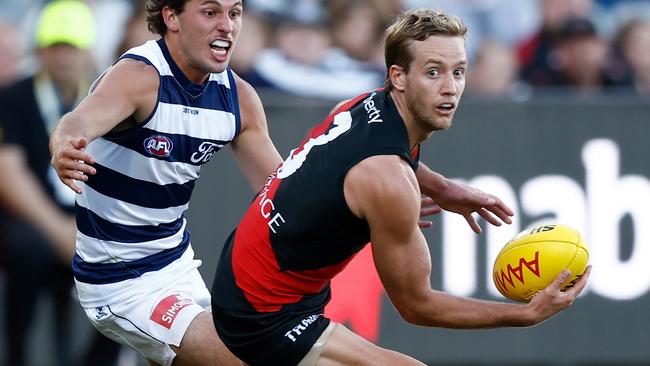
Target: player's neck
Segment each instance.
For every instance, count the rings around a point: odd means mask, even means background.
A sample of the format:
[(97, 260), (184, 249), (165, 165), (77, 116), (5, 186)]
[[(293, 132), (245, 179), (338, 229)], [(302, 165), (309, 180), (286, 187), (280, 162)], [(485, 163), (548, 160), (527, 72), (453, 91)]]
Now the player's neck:
[(413, 149), (419, 144), (427, 139), (432, 135), (432, 131), (422, 129), (423, 124), (418, 122), (416, 117), (409, 108), (406, 100), (405, 93), (393, 89), (389, 92), (395, 104), (397, 110), (403, 121), (406, 128), (409, 139), (409, 146)]
[(164, 36), (164, 41), (173, 60), (187, 79), (193, 83), (198, 84), (202, 84), (209, 75), (205, 71), (199, 70), (191, 66), (189, 61), (185, 53), (181, 49), (178, 38), (172, 34), (168, 34)]

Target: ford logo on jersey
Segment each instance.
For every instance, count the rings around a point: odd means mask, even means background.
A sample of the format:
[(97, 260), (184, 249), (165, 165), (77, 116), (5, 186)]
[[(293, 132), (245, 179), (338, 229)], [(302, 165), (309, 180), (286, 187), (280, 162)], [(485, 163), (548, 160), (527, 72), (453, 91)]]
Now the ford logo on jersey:
[(148, 138), (144, 141), (144, 147), (147, 152), (152, 155), (159, 157), (168, 157), (173, 149), (173, 145), (172, 141), (168, 137), (156, 135)]

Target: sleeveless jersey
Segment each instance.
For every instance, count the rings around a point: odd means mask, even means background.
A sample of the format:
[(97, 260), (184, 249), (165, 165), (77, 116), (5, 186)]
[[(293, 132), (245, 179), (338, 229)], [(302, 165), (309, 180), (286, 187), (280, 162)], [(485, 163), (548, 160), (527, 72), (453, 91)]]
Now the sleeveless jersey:
[(325, 305), (329, 298), (329, 280), (337, 274), (370, 239), (369, 228), (366, 221), (358, 218), (350, 211), (344, 196), (344, 180), (348, 171), (359, 162), (374, 155), (397, 155), (409, 163), (415, 171), (418, 164), (418, 149), (411, 153), (406, 127), (387, 91), (380, 89), (360, 96), (341, 107), (311, 132), (309, 136), (280, 166), (257, 196), (222, 252), (213, 288), (213, 305), (236, 311), (253, 311), (259, 313), (277, 312), (287, 305), (301, 303), (316, 309)]
[(96, 159), (96, 175), (91, 175), (86, 183), (81, 183), (83, 194), (77, 196), (76, 204), (77, 238), (73, 269), (82, 306), (100, 306), (108, 299), (119, 298), (125, 288), (130, 286), (124, 282), (164, 268), (182, 259), (188, 264), (194, 261), (185, 215), (196, 180), (199, 176), (201, 167), (220, 149), (239, 134), (240, 128), (239, 108), (233, 72), (229, 69), (217, 74), (210, 74), (206, 82), (200, 86), (189, 81), (172, 59), (164, 41), (159, 39), (129, 50), (121, 57), (142, 61), (154, 67), (158, 71), (160, 83), (157, 102), (153, 111), (143, 123), (124, 131), (109, 133), (91, 142), (85, 150)]

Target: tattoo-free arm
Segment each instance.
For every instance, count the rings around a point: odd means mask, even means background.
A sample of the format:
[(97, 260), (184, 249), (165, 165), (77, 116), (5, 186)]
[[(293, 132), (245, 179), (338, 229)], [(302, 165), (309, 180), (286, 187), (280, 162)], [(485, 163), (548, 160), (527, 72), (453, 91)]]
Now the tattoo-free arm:
[(463, 185), (448, 179), (427, 167), (424, 163), (420, 162), (416, 174), (421, 191), (427, 196), (431, 198), (442, 209), (462, 215), (466, 220), (474, 232), (481, 233), (481, 229), (476, 220), (472, 215), (473, 211), (477, 213), (492, 225), (499, 226), (504, 222), (510, 224), (513, 213), (512, 209), (502, 202), (499, 198), (481, 191), (475, 188)]
[(269, 135), (265, 113), (260, 98), (252, 87), (236, 75), (241, 119), (241, 132), (233, 141), (231, 147), (238, 165), (255, 192), (259, 191), (265, 184), (269, 175), (278, 167), (282, 160), (271, 140)]
[(430, 284), (431, 262), (426, 240), (418, 227), (420, 193), (415, 175), (407, 164), (396, 156), (375, 156), (362, 161), (350, 170), (345, 179), (345, 199), (354, 214), (366, 220), (370, 226), (373, 256), (378, 273), (390, 299), (401, 315), (408, 322), (420, 325), (453, 328), (487, 328), (507, 326), (527, 326), (539, 323), (569, 306), (580, 292), (586, 283), (586, 278), (564, 293), (560, 291), (561, 286), (568, 278), (564, 272), (553, 284), (539, 294), (527, 305), (482, 300), (460, 297), (432, 289)]
[(103, 77), (91, 94), (84, 99), (76, 109), (61, 118), (50, 139), (50, 150), (52, 157), (52, 164), (56, 170), (59, 177), (65, 184), (77, 193), (81, 193), (80, 187), (75, 184), (75, 180), (87, 181), (87, 175), (95, 174), (95, 170), (91, 165), (95, 163), (95, 159), (84, 151), (86, 146), (92, 141), (110, 131), (131, 115), (142, 120), (153, 109), (156, 102), (159, 83), (158, 75), (154, 68), (142, 62), (131, 60), (122, 60), (112, 67)]

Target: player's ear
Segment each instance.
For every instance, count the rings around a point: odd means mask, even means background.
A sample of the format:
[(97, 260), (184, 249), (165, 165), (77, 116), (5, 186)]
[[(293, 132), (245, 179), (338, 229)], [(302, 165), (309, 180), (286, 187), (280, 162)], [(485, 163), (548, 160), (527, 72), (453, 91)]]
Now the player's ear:
[(167, 27), (168, 31), (174, 32), (178, 31), (180, 27), (179, 24), (178, 17), (175, 11), (173, 10), (168, 6), (164, 6), (162, 10), (162, 14), (163, 20), (164, 22)]
[(391, 65), (388, 73), (390, 81), (395, 89), (399, 91), (404, 91), (405, 89), (406, 77), (406, 73), (403, 67), (396, 65)]

